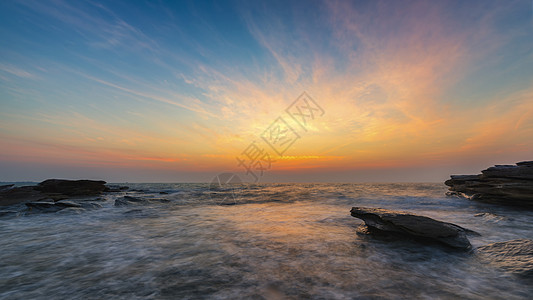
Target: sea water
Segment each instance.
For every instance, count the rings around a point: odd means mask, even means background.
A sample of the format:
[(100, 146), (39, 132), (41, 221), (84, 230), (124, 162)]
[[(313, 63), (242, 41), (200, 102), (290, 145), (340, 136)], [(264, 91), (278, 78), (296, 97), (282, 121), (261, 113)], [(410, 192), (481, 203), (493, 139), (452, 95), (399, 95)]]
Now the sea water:
[[(357, 235), (356, 229), (363, 221), (349, 216), (352, 205), (407, 211), (452, 223), (477, 231), (481, 235), (469, 237), (474, 248), (485, 244), (520, 238), (533, 239), (533, 212), (445, 196), (446, 187), (441, 184), (261, 184), (214, 190), (207, 184), (129, 184), (130, 190), (100, 197), (101, 208), (83, 211), (67, 210), (54, 213), (32, 213), (0, 217), (0, 298), (5, 299), (434, 299), (528, 299), (533, 293), (531, 283), (479, 260), (474, 253), (464, 253), (441, 246), (401, 240)], [(124, 195), (145, 198), (163, 198), (170, 201), (116, 207), (113, 200)]]

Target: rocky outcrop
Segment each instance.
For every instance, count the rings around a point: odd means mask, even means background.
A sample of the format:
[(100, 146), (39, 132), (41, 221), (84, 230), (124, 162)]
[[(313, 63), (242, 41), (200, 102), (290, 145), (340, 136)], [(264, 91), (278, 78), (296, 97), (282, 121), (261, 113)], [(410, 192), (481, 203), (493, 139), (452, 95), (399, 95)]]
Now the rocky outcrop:
[(13, 184), (0, 186), (0, 206), (8, 206), (32, 202), (55, 202), (67, 199), (74, 199), (83, 196), (94, 196), (99, 195), (104, 192), (122, 192), (128, 189), (128, 187), (120, 186), (115, 186), (107, 187), (105, 181), (83, 180), (48, 179), (34, 186), (13, 187)]
[(39, 191), (35, 190), (33, 186), (25, 186), (23, 187), (18, 187), (0, 190), (0, 206), (7, 206), (14, 205), (25, 202), (38, 201), (46, 198), (46, 195)]
[(521, 276), (529, 278), (533, 278), (533, 241), (525, 239), (519, 239), (503, 242), (499, 242), (483, 246), (477, 248), (476, 252), (479, 258), (508, 272)]
[(352, 216), (363, 220), (365, 225), (357, 231), (369, 234), (376, 232), (394, 234), (400, 236), (407, 236), (428, 241), (438, 242), (451, 247), (463, 250), (467, 250), (472, 247), (466, 235), (467, 232), (474, 233), (474, 232), (451, 223), (442, 222), (428, 217), (416, 215), (405, 212), (388, 210), (377, 208), (353, 207), (350, 212)]
[(520, 162), (515, 165), (497, 165), (484, 170), (478, 175), (451, 175), (451, 178), (444, 183), (449, 187), (449, 191), (448, 195), (461, 195), (471, 199), (485, 202), (526, 207), (533, 209), (533, 161), (527, 161), (525, 162)]
[(0, 217), (5, 217), (22, 215), (26, 213), (61, 212), (73, 211), (80, 212), (91, 209), (101, 208), (103, 206), (97, 202), (105, 201), (100, 197), (94, 197), (103, 193), (118, 192), (122, 192), (128, 189), (128, 187), (118, 186), (106, 186), (106, 181), (82, 180), (49, 179), (33, 186), (14, 187), (12, 184), (0, 186)]
[(103, 192), (107, 189), (105, 181), (83, 180), (72, 180), (52, 179), (48, 179), (38, 184), (34, 189), (40, 191), (44, 193), (53, 193), (65, 195), (69, 196), (92, 195), (97, 195)]

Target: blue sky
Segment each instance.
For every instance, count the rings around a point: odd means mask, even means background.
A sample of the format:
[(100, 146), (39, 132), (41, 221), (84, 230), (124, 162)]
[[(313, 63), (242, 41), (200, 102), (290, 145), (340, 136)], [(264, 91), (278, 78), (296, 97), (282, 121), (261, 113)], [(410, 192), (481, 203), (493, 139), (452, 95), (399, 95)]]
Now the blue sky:
[(0, 180), (41, 180), (50, 177), (102, 178), (112, 181), (207, 181), (221, 171), (240, 171), (234, 159), (305, 90), (327, 111), (268, 173), (265, 181), (441, 181), (451, 173), (474, 172), (496, 163), (511, 163), (533, 157), (533, 5), (531, 1), (194, 1), (3, 1), (0, 5)]

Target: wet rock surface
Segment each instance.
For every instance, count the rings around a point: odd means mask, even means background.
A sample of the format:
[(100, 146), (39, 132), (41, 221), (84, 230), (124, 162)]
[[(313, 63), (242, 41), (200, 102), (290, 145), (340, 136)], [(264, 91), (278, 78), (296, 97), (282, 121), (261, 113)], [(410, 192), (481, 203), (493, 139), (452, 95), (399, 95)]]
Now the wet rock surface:
[(479, 257), (481, 259), (508, 272), (524, 277), (533, 279), (533, 240), (523, 239), (514, 240), (503, 242), (499, 242), (479, 247), (476, 249), (476, 253)]
[(166, 203), (170, 201), (168, 199), (158, 198), (141, 198), (129, 196), (125, 196), (115, 200), (114, 206), (123, 206), (140, 205), (144, 205), (154, 203)]
[(445, 183), (449, 188), (448, 196), (463, 196), (470, 199), (480, 201), (505, 205), (520, 206), (533, 209), (533, 161), (520, 162), (515, 165), (497, 165), (484, 170), (478, 175), (451, 175), (451, 179), (447, 180)]
[(56, 212), (63, 209), (70, 207), (82, 208), (80, 207), (82, 206), (76, 203), (70, 202), (64, 201), (66, 202), (29, 202), (24, 204), (29, 208), (30, 211), (45, 212)]
[(106, 201), (101, 197), (95, 197), (106, 193), (121, 192), (126, 191), (129, 187), (119, 186), (106, 186), (106, 181), (84, 180), (49, 179), (42, 182), (37, 185), (16, 187), (12, 184), (4, 185), (0, 186), (0, 207), (4, 207), (0, 212), (0, 217), (13, 215), (13, 211), (17, 212), (17, 215), (24, 212), (55, 212), (67, 209), (79, 211), (84, 211), (88, 209), (95, 209), (103, 206), (97, 202)]
[(9, 184), (7, 185), (0, 185), (0, 191), (3, 191), (11, 188), (15, 185), (13, 184)]
[(65, 195), (69, 196), (88, 195), (98, 195), (103, 192), (107, 189), (105, 181), (83, 180), (74, 180), (52, 179), (48, 179), (38, 184), (34, 189), (46, 193), (53, 193)]
[(365, 234), (395, 234), (399, 236), (406, 236), (427, 241), (434, 241), (457, 249), (466, 250), (471, 249), (471, 245), (466, 235), (468, 233), (475, 233), (471, 231), (454, 224), (440, 221), (428, 217), (411, 214), (407, 212), (388, 210), (379, 208), (357, 207), (351, 208), (351, 215), (364, 221), (365, 225), (358, 227), (357, 232)]
[(15, 205), (20, 203), (27, 202), (38, 201), (48, 197), (40, 191), (35, 190), (33, 186), (25, 186), (21, 187), (9, 188), (0, 190), (0, 206), (6, 206)]

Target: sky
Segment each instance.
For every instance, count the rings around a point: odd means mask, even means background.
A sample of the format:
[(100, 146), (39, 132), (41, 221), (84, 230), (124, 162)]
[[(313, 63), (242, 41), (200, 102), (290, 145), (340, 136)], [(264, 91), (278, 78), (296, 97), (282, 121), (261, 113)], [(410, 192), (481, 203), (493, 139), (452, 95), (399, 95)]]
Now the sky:
[(244, 181), (277, 182), (441, 182), (453, 174), (474, 174), (494, 164), (511, 164), (533, 158), (533, 1), (102, 1), (5, 1), (0, 1), (0, 181), (39, 181), (49, 178), (78, 178), (101, 179), (111, 182), (209, 182), (222, 172), (235, 173)]

